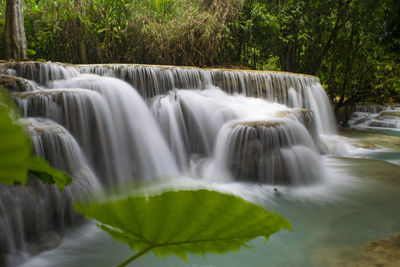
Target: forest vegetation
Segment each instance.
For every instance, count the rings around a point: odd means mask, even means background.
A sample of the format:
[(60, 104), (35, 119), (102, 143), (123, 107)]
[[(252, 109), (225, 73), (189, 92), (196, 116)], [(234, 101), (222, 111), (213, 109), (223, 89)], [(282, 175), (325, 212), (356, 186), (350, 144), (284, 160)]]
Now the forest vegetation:
[[(278, 70), (309, 74), (318, 76), (336, 107), (363, 102), (391, 103), (400, 101), (400, 7), (397, 0), (249, 0), (85, 0), (23, 0), (24, 19), (29, 59), (43, 61), (55, 61), (73, 63), (130, 63), (180, 65), (204, 67), (231, 67), (262, 70)], [(6, 1), (0, 1), (0, 38), (5, 39)], [(5, 42), (0, 42), (0, 58), (5, 58)]]

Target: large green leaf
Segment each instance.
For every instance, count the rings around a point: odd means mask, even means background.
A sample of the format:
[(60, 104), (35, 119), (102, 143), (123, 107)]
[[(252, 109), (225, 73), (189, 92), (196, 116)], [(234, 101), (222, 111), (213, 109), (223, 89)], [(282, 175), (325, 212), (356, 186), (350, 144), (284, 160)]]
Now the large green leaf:
[(71, 178), (61, 171), (50, 166), (48, 162), (31, 154), (32, 146), (30, 141), (23, 127), (15, 122), (17, 117), (17, 112), (13, 109), (13, 105), (0, 88), (0, 183), (12, 185), (17, 184), (25, 184), (28, 177), (28, 173), (36, 177), (45, 183), (52, 184), (56, 183), (61, 191), (65, 185), (71, 184)]
[(4, 94), (0, 90), (0, 182), (7, 184), (25, 184), (27, 177), (27, 164), (31, 149), (31, 145), (22, 127), (14, 123), (14, 119), (12, 117), (13, 113), (9, 101)]
[(50, 164), (45, 160), (36, 156), (32, 155), (29, 159), (28, 164), (28, 169), (29, 169), (28, 173), (34, 176), (39, 179), (44, 183), (49, 184), (56, 184), (61, 192), (64, 188), (64, 186), (71, 184), (72, 180), (69, 176), (61, 171), (50, 166)]
[(269, 212), (262, 207), (246, 201), (236, 196), (208, 190), (196, 190), (192, 191), (168, 191), (157, 195), (147, 196), (139, 196), (135, 195), (103, 202), (97, 201), (88, 204), (78, 203), (74, 208), (79, 212), (100, 222), (99, 227), (108, 232), (114, 239), (128, 244), (133, 251), (138, 251), (136, 255), (120, 265), (123, 266), (151, 249), (158, 256), (174, 254), (186, 260), (186, 253), (189, 252), (203, 255), (207, 252), (221, 253), (232, 250), (236, 250), (255, 237), (264, 236), (267, 242), (268, 237), (282, 228), (291, 229), (291, 225), (283, 218), (277, 214)]

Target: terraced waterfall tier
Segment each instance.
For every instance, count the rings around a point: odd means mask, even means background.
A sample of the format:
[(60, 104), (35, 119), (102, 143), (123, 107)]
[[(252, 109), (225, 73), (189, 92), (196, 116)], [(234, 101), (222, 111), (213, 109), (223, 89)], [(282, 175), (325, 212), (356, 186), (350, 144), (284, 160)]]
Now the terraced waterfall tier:
[(20, 76), (39, 83), (45, 85), (51, 81), (75, 77), (82, 73), (88, 73), (119, 78), (127, 82), (136, 89), (145, 99), (164, 94), (171, 90), (182, 89), (198, 89), (202, 90), (213, 86), (217, 87), (230, 94), (240, 94), (245, 96), (261, 98), (283, 104), (289, 107), (310, 109), (314, 112), (317, 125), (321, 133), (330, 134), (335, 133), (335, 127), (334, 116), (326, 94), (317, 77), (306, 75), (289, 73), (216, 69), (203, 69), (187, 67), (140, 65), (113, 64), (103, 65), (66, 65), (54, 63), (37, 63), (10, 63), (3, 65), (3, 72)]

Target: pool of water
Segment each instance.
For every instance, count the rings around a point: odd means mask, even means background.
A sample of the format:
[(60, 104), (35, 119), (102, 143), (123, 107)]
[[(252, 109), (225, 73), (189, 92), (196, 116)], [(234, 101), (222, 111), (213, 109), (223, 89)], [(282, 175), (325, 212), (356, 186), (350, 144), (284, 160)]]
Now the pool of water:
[[(217, 189), (223, 189), (240, 195), (263, 206), (267, 209), (276, 211), (290, 221), (294, 227), (292, 232), (284, 230), (273, 235), (266, 244), (262, 237), (250, 241), (251, 248), (243, 248), (238, 251), (220, 255), (210, 254), (203, 256), (189, 255), (187, 263), (172, 255), (161, 259), (149, 253), (128, 266), (198, 267), (227, 266), (334, 266), (336, 251), (343, 249), (355, 250), (367, 242), (385, 237), (400, 232), (400, 214), (399, 210), (400, 196), (400, 166), (392, 163), (400, 163), (400, 138), (386, 133), (371, 132), (347, 131), (343, 134), (368, 148), (352, 157), (339, 157), (323, 156), (323, 162), (326, 168), (324, 181), (314, 186), (292, 188), (279, 186), (278, 191), (274, 191), (274, 187), (241, 183), (214, 185)], [(132, 255), (132, 251), (126, 245), (118, 243), (95, 226), (95, 222), (89, 222), (82, 226), (70, 231), (58, 247), (27, 259), (22, 266), (26, 267), (41, 266), (79, 267), (84, 266), (115, 266)]]

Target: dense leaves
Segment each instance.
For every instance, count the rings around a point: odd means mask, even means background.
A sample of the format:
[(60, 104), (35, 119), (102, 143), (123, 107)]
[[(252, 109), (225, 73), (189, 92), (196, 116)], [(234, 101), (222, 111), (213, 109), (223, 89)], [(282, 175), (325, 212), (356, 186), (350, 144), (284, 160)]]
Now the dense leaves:
[(13, 115), (15, 117), (7, 102), (6, 98), (0, 90), (0, 182), (8, 184), (25, 184), (27, 179), (28, 165), (30, 154), (30, 144), (22, 127), (14, 123)]
[(48, 162), (31, 154), (31, 144), (23, 127), (16, 123), (17, 115), (13, 108), (12, 110), (12, 104), (0, 90), (0, 183), (12, 185), (17, 184), (25, 184), (28, 178), (28, 173), (39, 179), (44, 183), (51, 184), (56, 184), (60, 190), (63, 190), (64, 186), (71, 183), (71, 178), (60, 170), (52, 168)]
[[(238, 46), (243, 52), (241, 57), (242, 64), (265, 69), (271, 59), (278, 58), (276, 68), (287, 71), (312, 74), (319, 77), (326, 88), (330, 97), (337, 107), (363, 101), (385, 102), (400, 101), (399, 88), (400, 77), (396, 72), (400, 59), (400, 50), (398, 45), (400, 41), (399, 26), (399, 4), (394, 0), (345, 0), (333, 1), (329, 0), (295, 1), (246, 1), (241, 21), (245, 21), (246, 28), (239, 24)], [(252, 33), (246, 36), (246, 32)]]
[[(151, 249), (157, 256), (173, 254), (185, 259), (188, 252), (204, 255), (207, 252), (221, 253), (232, 250), (236, 250), (255, 237), (262, 236), (267, 240), (269, 236), (283, 228), (291, 230), (291, 225), (283, 218), (276, 214), (268, 212), (259, 206), (232, 195), (206, 190), (198, 190), (196, 191), (169, 191), (159, 194), (151, 195), (135, 195), (114, 199), (104, 202), (95, 202), (88, 204), (77, 204), (75, 209), (86, 217), (95, 219), (100, 222), (99, 226), (117, 240), (128, 244), (140, 256)], [(133, 256), (125, 262), (122, 266), (137, 257)]]
[[(218, 60), (218, 52), (227, 33), (226, 27), (235, 17), (237, 10), (241, 7), (240, 0), (222, 0), (208, 1), (186, 0), (90, 0), (86, 1), (78, 0), (24, 0), (25, 26), (31, 57), (35, 59), (79, 63), (127, 62), (165, 64), (192, 65), (204, 65), (215, 64)], [(0, 3), (0, 16), (4, 14)]]
[[(365, 101), (382, 102), (399, 102), (400, 80), (398, 73), (400, 61), (400, 16), (398, 0), (282, 0), (278, 1), (256, 0), (126, 0), (119, 1), (109, 0), (25, 0), (25, 25), (28, 41), (29, 54), (32, 59), (80, 63), (124, 62), (136, 63), (208, 66), (221, 65), (225, 66), (238, 65), (255, 69), (290, 71), (317, 75), (327, 90), (332, 102), (338, 107)], [(0, 38), (4, 27), (5, 6), (3, 0), (0, 4)], [(0, 57), (3, 53), (2, 41), (0, 42)]]
[(64, 186), (71, 184), (72, 180), (69, 176), (61, 171), (50, 166), (50, 164), (45, 160), (41, 158), (31, 155), (28, 161), (28, 174), (34, 176), (46, 184), (56, 184), (61, 192), (64, 188)]

